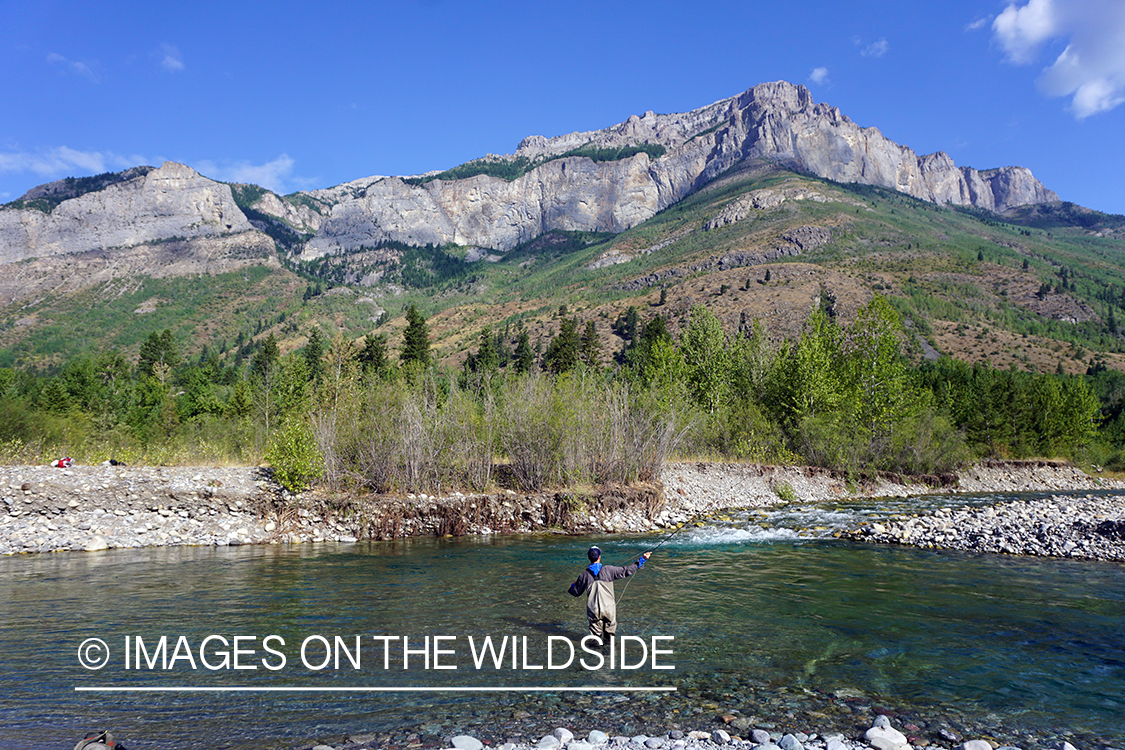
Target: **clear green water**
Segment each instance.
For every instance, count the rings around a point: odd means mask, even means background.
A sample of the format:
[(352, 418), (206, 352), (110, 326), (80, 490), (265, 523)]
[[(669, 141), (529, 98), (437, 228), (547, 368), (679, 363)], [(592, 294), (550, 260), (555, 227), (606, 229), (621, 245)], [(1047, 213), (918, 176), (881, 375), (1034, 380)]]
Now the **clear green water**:
[[(547, 722), (617, 732), (643, 729), (647, 720), (705, 726), (714, 708), (739, 710), (783, 727), (854, 730), (854, 712), (868, 706), (989, 727), (989, 734), (1034, 745), (1033, 737), (1066, 736), (1124, 746), (1125, 740), (1125, 565), (869, 547), (795, 536), (777, 513), (760, 529), (760, 514), (745, 514), (670, 538), (627, 588), (619, 581), (621, 634), (674, 637), (670, 670), (545, 670), (474, 668), (467, 638), (527, 637), (529, 664), (543, 664), (547, 636), (583, 636), (584, 604), (565, 590), (581, 569), (589, 539), (545, 537), (279, 547), (189, 548), (58, 554), (0, 559), (0, 748), (69, 747), (89, 728), (110, 728), (131, 747), (292, 747), (318, 739), (336, 742), (347, 733), (425, 726), (428, 733), (448, 736), (524, 709)], [(512, 693), (75, 693), (75, 686), (152, 687), (308, 686), (333, 687), (591, 686), (677, 686), (675, 694), (528, 695)], [(124, 638), (139, 636), (152, 645), (160, 636), (185, 637), (199, 660), (198, 645), (209, 635), (242, 636), (256, 670), (192, 670), (182, 657), (171, 670), (124, 669)], [(373, 635), (447, 636), (456, 670), (424, 670), (417, 655), (410, 670), (401, 670), (402, 648), (392, 647), (389, 671)], [(362, 637), (361, 668), (310, 670), (299, 664), (299, 643), (311, 635)], [(624, 562), (660, 540), (661, 536), (599, 539), (609, 562)], [(106, 668), (91, 672), (78, 665), (78, 645), (91, 636), (104, 639), (112, 652)], [(275, 671), (263, 668), (261, 638), (272, 633), (285, 638), (286, 667)], [(828, 526), (828, 516), (855, 511), (829, 508), (791, 523), (805, 527)], [(308, 656), (315, 663), (325, 653), (314, 646)], [(691, 719), (692, 706), (708, 707)]]

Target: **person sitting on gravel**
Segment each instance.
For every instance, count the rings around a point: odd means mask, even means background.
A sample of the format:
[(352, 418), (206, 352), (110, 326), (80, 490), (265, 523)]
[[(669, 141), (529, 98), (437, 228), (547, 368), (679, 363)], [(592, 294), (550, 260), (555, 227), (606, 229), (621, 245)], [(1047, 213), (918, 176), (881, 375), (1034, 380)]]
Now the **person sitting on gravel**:
[(595, 545), (588, 550), (589, 565), (569, 588), (569, 593), (576, 597), (587, 593), (587, 612), (590, 634), (598, 638), (603, 647), (608, 643), (607, 637), (611, 638), (615, 635), (617, 625), (616, 608), (613, 581), (631, 576), (642, 568), (651, 555), (651, 551), (644, 552), (639, 559), (627, 566), (604, 565), (600, 562), (601, 550)]

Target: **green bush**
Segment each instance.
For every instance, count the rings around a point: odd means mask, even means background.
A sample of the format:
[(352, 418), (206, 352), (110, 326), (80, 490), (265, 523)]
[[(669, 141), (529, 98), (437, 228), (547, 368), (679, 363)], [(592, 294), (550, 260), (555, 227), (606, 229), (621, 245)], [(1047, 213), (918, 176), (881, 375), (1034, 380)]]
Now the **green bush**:
[(308, 487), (311, 482), (324, 475), (324, 461), (307, 420), (299, 418), (290, 418), (285, 421), (281, 430), (272, 435), (265, 457), (274, 469), (276, 480), (283, 486), (292, 491), (299, 491)]
[(797, 503), (799, 499), (794, 489), (790, 483), (786, 482), (771, 483), (771, 488), (780, 500), (788, 504)]
[(801, 462), (801, 458), (788, 448), (783, 430), (769, 419), (753, 401), (746, 400), (725, 404), (713, 414), (697, 421), (689, 435), (685, 450), (689, 453), (704, 455), (717, 455), (760, 464), (789, 464)]

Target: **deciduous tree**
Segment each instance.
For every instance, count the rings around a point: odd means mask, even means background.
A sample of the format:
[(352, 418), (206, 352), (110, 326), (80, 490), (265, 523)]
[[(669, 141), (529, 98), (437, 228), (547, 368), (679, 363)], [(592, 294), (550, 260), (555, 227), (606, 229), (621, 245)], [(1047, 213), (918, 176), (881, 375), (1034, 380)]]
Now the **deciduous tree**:
[(729, 391), (729, 355), (721, 322), (709, 309), (700, 304), (692, 309), (688, 324), (681, 337), (680, 350), (685, 364), (687, 384), (690, 392), (695, 401), (710, 413), (714, 413)]

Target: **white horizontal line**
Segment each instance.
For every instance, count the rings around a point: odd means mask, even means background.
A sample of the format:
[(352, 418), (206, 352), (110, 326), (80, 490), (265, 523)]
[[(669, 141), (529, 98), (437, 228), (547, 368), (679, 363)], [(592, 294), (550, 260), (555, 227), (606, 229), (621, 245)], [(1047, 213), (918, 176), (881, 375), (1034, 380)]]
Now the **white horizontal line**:
[(503, 686), (445, 687), (410, 686), (406, 687), (303, 687), (291, 686), (269, 687), (240, 686), (222, 687), (172, 686), (145, 686), (127, 687), (97, 686), (81, 687), (75, 686), (74, 692), (151, 692), (296, 692), (398, 692), (677, 692), (677, 687), (619, 687), (597, 686), (566, 686), (560, 687), (538, 686), (508, 687)]

